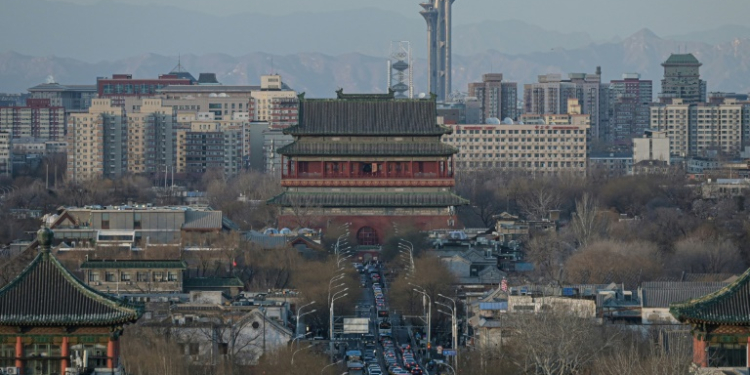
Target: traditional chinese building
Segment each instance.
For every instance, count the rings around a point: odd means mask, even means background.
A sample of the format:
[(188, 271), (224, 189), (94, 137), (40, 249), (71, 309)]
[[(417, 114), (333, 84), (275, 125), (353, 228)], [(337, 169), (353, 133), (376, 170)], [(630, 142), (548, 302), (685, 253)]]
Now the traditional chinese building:
[[(142, 309), (128, 304), (122, 300), (100, 293), (87, 286), (66, 270), (62, 264), (49, 252), (53, 235), (50, 229), (43, 228), (38, 233), (39, 252), (30, 264), (14, 279), (0, 290), (0, 367), (15, 367), (17, 372), (23, 375), (44, 375), (77, 373), (104, 374), (119, 374), (119, 340), (124, 325), (138, 320), (142, 313)], [(82, 360), (78, 363), (71, 363), (71, 357)], [(65, 372), (70, 368), (76, 368), (71, 372)]]
[(387, 233), (397, 228), (412, 228), (422, 230), (457, 226), (453, 207), (469, 203), (451, 192), (455, 184), (453, 156), (458, 150), (441, 142), (441, 136), (450, 133), (450, 129), (437, 123), (436, 99), (394, 99), (393, 94), (345, 94), (339, 89), (336, 99), (306, 99), (301, 94), (299, 108), (299, 124), (283, 131), (295, 137), (294, 142), (279, 149), (283, 165), (281, 185), (287, 190), (269, 201), (281, 207), (279, 226), (322, 228), (348, 223), (359, 245), (377, 245), (383, 242)]
[(750, 367), (748, 361), (750, 337), (750, 275), (750, 268), (734, 282), (719, 290), (702, 297), (670, 305), (670, 312), (676, 319), (691, 326), (691, 332), (693, 336), (693, 364), (700, 369), (696, 373), (708, 373), (716, 368), (742, 370), (735, 373), (746, 373)]

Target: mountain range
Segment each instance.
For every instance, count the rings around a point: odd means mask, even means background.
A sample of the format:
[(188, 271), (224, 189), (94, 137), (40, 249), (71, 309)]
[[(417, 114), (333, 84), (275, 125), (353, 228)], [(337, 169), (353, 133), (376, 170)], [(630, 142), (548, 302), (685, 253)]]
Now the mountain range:
[[(453, 90), (465, 91), (468, 82), (480, 80), (483, 73), (502, 72), (505, 80), (518, 82), (521, 90), (521, 84), (535, 82), (537, 75), (549, 73), (594, 72), (597, 66), (602, 66), (604, 82), (619, 78), (623, 72), (641, 72), (642, 78), (654, 80), (654, 93), (658, 93), (662, 70), (660, 64), (672, 53), (689, 50), (702, 62), (701, 75), (708, 83), (709, 91), (750, 92), (750, 38), (741, 38), (715, 44), (679, 41), (661, 38), (646, 28), (617, 42), (594, 43), (574, 49), (553, 48), (543, 52), (511, 54), (494, 50), (465, 55), (454, 54)], [(348, 92), (382, 92), (386, 90), (386, 57), (366, 55), (361, 53), (327, 54), (315, 52), (288, 54), (274, 54), (255, 52), (237, 56), (215, 53), (181, 55), (181, 64), (196, 76), (201, 72), (215, 72), (222, 84), (258, 84), (260, 75), (275, 72), (281, 74), (285, 82), (296, 90), (306, 92), (313, 97), (329, 97), (339, 87)], [(153, 77), (169, 71), (177, 64), (178, 57), (148, 53), (126, 58), (90, 63), (70, 58), (50, 56), (40, 57), (11, 52), (0, 53), (0, 92), (24, 92), (27, 88), (42, 82), (50, 75), (63, 84), (94, 84), (96, 77), (110, 76), (114, 73), (129, 73), (137, 77)], [(417, 58), (414, 63), (414, 80), (416, 92), (426, 91), (426, 61)]]

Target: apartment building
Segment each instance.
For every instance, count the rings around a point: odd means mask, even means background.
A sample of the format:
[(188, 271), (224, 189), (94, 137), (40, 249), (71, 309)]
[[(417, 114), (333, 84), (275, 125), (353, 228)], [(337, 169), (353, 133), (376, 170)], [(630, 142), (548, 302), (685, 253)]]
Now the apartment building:
[(27, 138), (32, 137), (55, 141), (65, 140), (65, 108), (61, 106), (52, 106), (52, 100), (48, 98), (42, 99), (34, 99), (28, 98), (25, 106), (0, 107), (0, 131), (8, 132), (12, 138)]
[(597, 139), (606, 134), (608, 113), (608, 85), (601, 85), (601, 70), (597, 67), (596, 74), (578, 73), (568, 73), (568, 79), (563, 79), (560, 74), (550, 74), (538, 76), (538, 82), (524, 85), (524, 114), (534, 114), (538, 115), (549, 114), (565, 114), (567, 110), (567, 98), (577, 98), (581, 104), (581, 113), (590, 115), (591, 119), (590, 137)]
[(174, 135), (177, 125), (175, 111), (173, 107), (163, 105), (162, 100), (152, 98), (148, 99), (142, 99), (137, 112), (127, 112), (128, 132), (127, 146), (128, 154), (128, 173), (154, 173), (163, 171), (174, 165), (175, 144)]
[(449, 125), (454, 133), (443, 136), (442, 141), (459, 149), (459, 153), (455, 156), (456, 168), (460, 170), (485, 169), (520, 170), (532, 173), (586, 173), (587, 133), (589, 127), (586, 120), (574, 118), (578, 115), (567, 115), (571, 117), (568, 124), (539, 125), (531, 124), (471, 125)]
[(68, 131), (67, 136), (68, 150), (68, 161), (67, 176), (70, 181), (79, 182), (103, 177), (110, 178), (116, 178), (122, 176), (127, 170), (127, 117), (125, 111), (122, 107), (114, 105), (110, 99), (93, 99), (92, 104), (87, 113), (79, 113), (71, 114), (68, 118)]
[(48, 82), (32, 87), (27, 90), (31, 99), (46, 99), (50, 100), (49, 107), (63, 107), (67, 113), (86, 112), (91, 105), (91, 100), (97, 97), (97, 85), (65, 85), (57, 83), (50, 77)]
[(491, 73), (482, 75), (482, 82), (468, 83), (468, 96), (477, 98), (480, 104), (482, 122), (489, 118), (497, 118), (501, 120), (508, 118), (514, 120), (518, 119), (517, 100), (518, 102), (517, 83), (513, 82), (503, 82), (503, 75), (499, 73)]
[(234, 176), (247, 166), (249, 158), (249, 130), (245, 124), (234, 124), (230, 122), (219, 123), (193, 122), (189, 130), (182, 130), (177, 132), (177, 146), (176, 169), (177, 173), (201, 174), (213, 169), (222, 169), (226, 176)]
[(272, 128), (285, 128), (297, 124), (298, 120), (298, 108), (299, 104), (297, 93), (283, 83), (280, 75), (265, 75), (261, 77), (261, 83), (260, 90), (251, 92), (252, 99), (251, 104), (250, 115), (253, 121), (262, 122), (268, 122)]
[(13, 156), (12, 139), (11, 134), (5, 131), (0, 131), (0, 175), (4, 175), (10, 177), (12, 176), (13, 164), (12, 160)]
[(669, 165), (670, 161), (669, 139), (666, 132), (662, 131), (658, 131), (646, 130), (643, 136), (638, 138), (633, 138), (633, 164), (637, 164), (643, 161), (662, 161)]
[(641, 80), (638, 73), (625, 73), (620, 80), (612, 80), (609, 85), (609, 127), (605, 138), (610, 141), (621, 142), (627, 142), (633, 137), (642, 135), (650, 127), (650, 107), (653, 97), (653, 85), (651, 80)]
[(742, 148), (743, 136), (746, 140), (748, 134), (750, 105), (730, 99), (726, 100), (721, 104), (697, 103), (686, 103), (682, 99), (674, 98), (670, 104), (659, 104), (651, 107), (651, 129), (665, 132), (670, 140), (670, 154), (676, 156), (712, 156), (718, 154), (730, 156), (738, 156)]

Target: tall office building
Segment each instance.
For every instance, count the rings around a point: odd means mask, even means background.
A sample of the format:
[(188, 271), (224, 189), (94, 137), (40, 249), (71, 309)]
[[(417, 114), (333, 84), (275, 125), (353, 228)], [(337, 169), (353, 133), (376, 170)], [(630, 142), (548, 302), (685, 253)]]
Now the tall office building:
[(455, 0), (430, 0), (420, 4), (423, 9), (420, 13), (425, 19), (427, 24), (428, 44), (428, 57), (429, 69), (428, 84), (430, 93), (437, 95), (437, 100), (440, 102), (446, 101), (450, 98), (451, 88), (451, 63), (452, 33), (451, 29), (452, 19), (452, 5)]
[(113, 105), (110, 99), (92, 99), (92, 104), (87, 113), (81, 113), (71, 114), (68, 118), (68, 130), (67, 134), (68, 150), (68, 161), (67, 176), (70, 181), (80, 182), (98, 178), (118, 178), (127, 172), (127, 115), (122, 107)]
[(625, 73), (620, 80), (612, 80), (609, 85), (609, 124), (604, 138), (610, 141), (628, 141), (633, 138), (642, 135), (649, 128), (650, 118), (650, 106), (653, 99), (653, 86), (651, 80), (641, 80), (638, 73)]
[(579, 73), (570, 73), (567, 80), (562, 79), (561, 74), (550, 74), (538, 76), (538, 83), (524, 85), (524, 113), (537, 115), (554, 114), (565, 114), (568, 106), (567, 98), (577, 98), (581, 104), (581, 114), (590, 114), (591, 122), (590, 136), (594, 139), (600, 139), (607, 129), (607, 117), (608, 87), (601, 84), (601, 71), (598, 66), (595, 74)]
[(503, 82), (503, 75), (499, 73), (491, 73), (482, 75), (482, 82), (468, 83), (468, 96), (477, 98), (480, 104), (482, 116), (482, 122), (489, 118), (497, 118), (501, 120), (506, 118), (510, 118), (516, 120), (518, 116), (517, 105), (517, 83), (513, 82)]
[(682, 103), (689, 104), (706, 102), (707, 85), (705, 81), (701, 80), (699, 71), (701, 64), (691, 53), (686, 54), (671, 54), (669, 58), (661, 65), (664, 67), (664, 77), (661, 82), (662, 88), (659, 98), (662, 103), (671, 103), (673, 99), (682, 99)]

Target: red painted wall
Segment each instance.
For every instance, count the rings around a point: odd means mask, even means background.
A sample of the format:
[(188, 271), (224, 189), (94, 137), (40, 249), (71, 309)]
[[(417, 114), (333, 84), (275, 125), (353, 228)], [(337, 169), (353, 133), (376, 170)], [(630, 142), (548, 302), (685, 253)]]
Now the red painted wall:
[[(354, 237), (361, 228), (365, 226), (372, 227), (377, 232), (378, 238), (381, 244), (389, 237), (394, 234), (394, 223), (400, 231), (406, 231), (412, 229), (416, 229), (422, 231), (449, 228), (448, 221), (451, 217), (447, 215), (436, 215), (434, 216), (329, 216), (320, 218), (312, 225), (313, 229), (321, 229), (325, 232), (327, 228), (335, 228), (341, 226), (346, 223), (351, 223), (350, 228), (350, 233)], [(283, 215), (278, 218), (278, 227), (281, 228), (285, 227), (294, 228), (298, 226), (297, 221), (294, 216), (289, 216)], [(453, 226), (457, 228), (461, 225), (454, 219), (455, 225)]]

